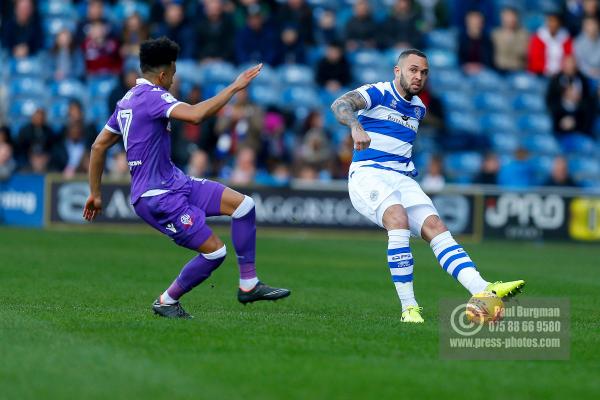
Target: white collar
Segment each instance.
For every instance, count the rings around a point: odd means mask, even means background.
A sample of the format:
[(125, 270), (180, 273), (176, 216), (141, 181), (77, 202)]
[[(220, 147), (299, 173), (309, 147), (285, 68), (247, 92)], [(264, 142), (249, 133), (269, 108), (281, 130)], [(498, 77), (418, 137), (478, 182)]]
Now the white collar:
[(140, 85), (145, 84), (147, 85), (156, 86), (151, 82), (144, 78), (137, 78), (136, 81), (136, 85)]

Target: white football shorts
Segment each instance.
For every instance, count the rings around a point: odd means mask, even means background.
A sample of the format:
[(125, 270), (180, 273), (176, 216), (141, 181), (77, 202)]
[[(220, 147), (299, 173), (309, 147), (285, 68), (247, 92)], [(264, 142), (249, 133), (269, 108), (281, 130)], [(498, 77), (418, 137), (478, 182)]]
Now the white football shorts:
[(356, 168), (351, 167), (348, 182), (349, 195), (354, 208), (360, 213), (379, 226), (383, 227), (383, 215), (386, 209), (393, 205), (398, 204), (402, 205), (407, 211), (409, 223), (409, 228), (414, 236), (421, 237), (421, 228), (426, 218), (431, 215), (439, 215), (431, 200), (423, 191), (418, 183), (412, 178), (397, 172), (363, 166)]

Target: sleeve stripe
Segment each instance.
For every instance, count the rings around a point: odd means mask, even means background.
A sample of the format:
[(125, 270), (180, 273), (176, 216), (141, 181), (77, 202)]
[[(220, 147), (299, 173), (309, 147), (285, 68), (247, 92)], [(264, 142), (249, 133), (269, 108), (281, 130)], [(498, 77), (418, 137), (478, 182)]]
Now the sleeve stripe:
[(104, 130), (105, 129), (115, 134), (122, 135), (122, 133), (117, 130), (114, 129), (107, 124), (104, 126)]
[(182, 104), (182, 102), (178, 101), (169, 107), (166, 113), (166, 117), (169, 118), (172, 111), (177, 105)]

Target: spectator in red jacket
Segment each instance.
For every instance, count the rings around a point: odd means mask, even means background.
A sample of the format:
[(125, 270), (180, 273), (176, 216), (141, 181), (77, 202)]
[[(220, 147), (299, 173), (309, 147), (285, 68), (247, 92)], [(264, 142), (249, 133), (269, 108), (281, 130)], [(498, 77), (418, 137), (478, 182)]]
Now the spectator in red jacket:
[(108, 35), (108, 27), (104, 22), (98, 21), (91, 24), (83, 43), (83, 50), (87, 74), (91, 75), (96, 74), (112, 74), (117, 75), (121, 70), (122, 61), (119, 50), (119, 43)]
[(555, 13), (549, 13), (546, 18), (546, 22), (533, 36), (529, 44), (528, 65), (528, 70), (537, 74), (543, 74), (547, 76), (552, 76), (560, 71), (563, 60), (565, 56), (572, 54), (572, 39), (567, 30), (562, 27), (562, 23), (559, 14)]

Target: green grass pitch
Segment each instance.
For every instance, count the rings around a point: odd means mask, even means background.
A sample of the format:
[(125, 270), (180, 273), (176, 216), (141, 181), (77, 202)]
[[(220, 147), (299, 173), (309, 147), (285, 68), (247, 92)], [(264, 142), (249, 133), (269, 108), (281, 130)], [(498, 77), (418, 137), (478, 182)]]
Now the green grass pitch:
[(78, 231), (44, 231), (0, 227), (0, 399), (9, 399), (339, 399), (401, 399), (589, 398), (600, 392), (600, 248), (596, 245), (502, 242), (464, 243), (487, 280), (506, 280), (522, 278), (528, 281), (523, 296), (561, 296), (571, 298), (571, 358), (567, 361), (447, 361), (439, 358), (437, 311), (439, 298), (468, 294), (436, 264), (429, 248), (421, 241), (414, 241), (415, 290), (427, 323), (418, 327), (400, 324), (399, 306), (385, 259), (386, 233), (324, 233), (284, 231), (258, 231), (258, 273), (266, 282), (291, 288), (292, 297), (275, 303), (258, 303), (244, 307), (236, 302), (237, 270), (231, 245), (226, 263), (206, 282), (184, 298), (184, 305), (196, 318), (190, 322), (159, 319), (150, 313), (151, 303), (193, 254), (151, 231), (112, 233), (85, 229)]

